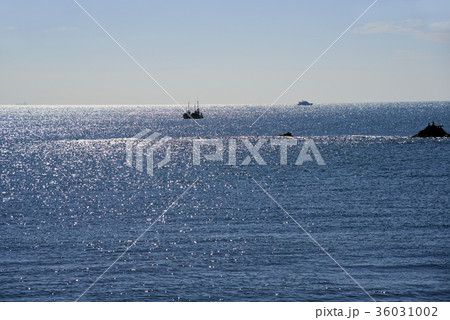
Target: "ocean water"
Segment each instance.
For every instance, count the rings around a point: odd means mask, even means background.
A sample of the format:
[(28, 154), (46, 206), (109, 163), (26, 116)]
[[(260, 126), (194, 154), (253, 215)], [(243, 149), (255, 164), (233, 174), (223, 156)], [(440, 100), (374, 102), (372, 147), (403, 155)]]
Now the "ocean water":
[[(173, 107), (116, 106), (0, 106), (0, 171), (1, 177), (0, 216), (0, 301), (113, 301), (371, 301), (369, 295), (378, 301), (448, 301), (450, 297), (449, 177), (450, 139), (408, 139), (434, 120), (450, 132), (450, 102), (408, 103), (321, 105), (309, 107), (284, 106), (271, 109), (252, 127), (252, 123), (265, 110), (263, 106), (223, 106), (202, 108), (206, 118), (196, 122), (181, 119), (182, 111)], [(125, 165), (126, 141), (144, 129), (170, 136), (171, 161), (151, 176)], [(228, 153), (226, 149), (223, 162), (202, 160), (202, 166), (192, 164), (193, 138), (218, 138), (228, 147), (229, 139), (235, 139), (238, 143), (237, 166), (227, 165)], [(262, 138), (270, 139), (289, 130), (299, 139), (299, 146), (289, 148), (287, 166), (279, 165), (279, 151), (266, 142), (259, 152), (268, 165), (258, 166), (254, 160), (247, 166), (240, 165), (248, 154), (241, 141), (248, 138), (253, 144)], [(312, 161), (299, 166), (294, 164), (304, 138), (312, 138), (326, 163), (323, 167)], [(286, 213), (294, 219), (366, 290), (366, 294)], [(155, 152), (155, 158), (162, 159), (164, 148)], [(133, 242), (147, 229), (146, 233), (132, 246)]]

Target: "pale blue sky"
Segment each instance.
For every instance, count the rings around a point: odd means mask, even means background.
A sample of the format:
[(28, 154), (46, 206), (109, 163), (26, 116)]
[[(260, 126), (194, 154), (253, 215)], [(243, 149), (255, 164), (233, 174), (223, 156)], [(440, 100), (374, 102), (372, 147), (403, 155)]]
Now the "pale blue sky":
[[(200, 98), (202, 102), (210, 104), (269, 104), (285, 89), (371, 4), (374, 0), (262, 1), (210, 1), (78, 0), (181, 104)], [(29, 104), (173, 104), (172, 100), (158, 87), (70, 0), (1, 0), (0, 5), (0, 104), (13, 104), (25, 101)], [(281, 104), (290, 104), (302, 99), (318, 102), (357, 102), (450, 100), (450, 2), (442, 0), (381, 0), (280, 100)]]

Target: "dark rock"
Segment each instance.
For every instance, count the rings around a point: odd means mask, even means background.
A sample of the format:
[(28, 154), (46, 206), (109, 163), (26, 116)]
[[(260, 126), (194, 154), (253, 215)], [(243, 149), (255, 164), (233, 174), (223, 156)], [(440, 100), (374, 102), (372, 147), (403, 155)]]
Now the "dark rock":
[(277, 136), (280, 137), (293, 137), (292, 133), (288, 132), (280, 135)]
[(441, 125), (435, 125), (433, 120), (433, 122), (430, 126), (430, 123), (426, 128), (422, 130), (417, 134), (411, 137), (415, 138), (434, 137), (450, 137), (450, 135), (445, 131)]

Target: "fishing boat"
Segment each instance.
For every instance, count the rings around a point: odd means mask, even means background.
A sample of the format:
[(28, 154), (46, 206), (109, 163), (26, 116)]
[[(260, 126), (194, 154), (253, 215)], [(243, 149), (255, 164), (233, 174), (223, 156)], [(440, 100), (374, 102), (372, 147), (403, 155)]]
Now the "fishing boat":
[(190, 110), (189, 101), (188, 104), (187, 111), (183, 114), (183, 118), (186, 119), (203, 119), (203, 115), (199, 108), (199, 101), (197, 101), (197, 104), (192, 113)]

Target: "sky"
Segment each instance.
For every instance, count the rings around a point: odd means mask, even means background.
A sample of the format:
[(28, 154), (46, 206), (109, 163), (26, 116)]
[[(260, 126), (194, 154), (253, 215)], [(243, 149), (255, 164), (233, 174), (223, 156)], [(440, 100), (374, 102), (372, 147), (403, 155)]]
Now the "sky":
[[(252, 104), (269, 105), (307, 69), (371, 4), (375, 0), (319, 0), (315, 1), (285, 0), (268, 1), (240, 0), (219, 1), (215, 0), (77, 0), (181, 105), (199, 98), (203, 104)], [(145, 105), (174, 104), (173, 100), (144, 72), (71, 0), (1, 0), (0, 5), (0, 104), (14, 104), (18, 103), (68, 105), (86, 104), (91, 105)], [(450, 101), (450, 2), (446, 0), (380, 0), (276, 103), (293, 104), (303, 99), (318, 103), (384, 102), (405, 101)]]

